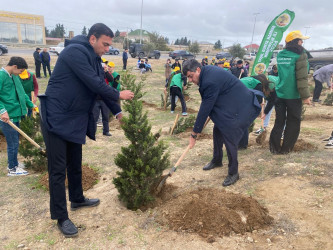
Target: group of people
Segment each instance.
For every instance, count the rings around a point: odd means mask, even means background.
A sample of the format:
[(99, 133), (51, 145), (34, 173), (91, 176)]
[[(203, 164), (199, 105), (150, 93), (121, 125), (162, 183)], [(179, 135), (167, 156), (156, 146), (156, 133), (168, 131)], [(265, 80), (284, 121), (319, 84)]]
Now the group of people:
[(139, 57), (138, 60), (137, 64), (137, 68), (139, 69), (141, 74), (145, 74), (143, 73), (150, 71), (152, 72), (152, 67), (150, 63), (148, 62), (148, 58), (146, 58), (144, 59)]
[(44, 76), (46, 79), (47, 75), (47, 71), (46, 71), (47, 69), (50, 77), (51, 75), (51, 71), (50, 64), (51, 58), (47, 48), (43, 48), (43, 49), (42, 53), (40, 48), (36, 48), (35, 52), (33, 54), (34, 59), (35, 63), (35, 70), (36, 76), (37, 78), (41, 78), (40, 74), (41, 64), (43, 67)]
[[(296, 30), (287, 34), (285, 49), (277, 55), (277, 63), (278, 77), (268, 78), (264, 75), (247, 77), (247, 71), (239, 60), (233, 71), (226, 70), (230, 65), (223, 61), (223, 69), (214, 65), (203, 65), (194, 59), (187, 60), (181, 65), (177, 59), (174, 64), (168, 59), (165, 65), (166, 88), (170, 88), (171, 98), (171, 113), (175, 107), (175, 97), (178, 96), (182, 103), (182, 114), (186, 115), (186, 104), (183, 99), (182, 91), (186, 86), (188, 81), (198, 85), (202, 101), (189, 142), (190, 149), (195, 146), (197, 137), (209, 117), (214, 124), (213, 133), (213, 158), (202, 170), (210, 170), (223, 165), (223, 145), (225, 145), (228, 158), (228, 174), (222, 183), (223, 186), (230, 186), (239, 180), (238, 161), (238, 148), (247, 144), (248, 128), (259, 115), (263, 98), (268, 99), (265, 115), (275, 106), (276, 114), (275, 124), (270, 136), (270, 151), (274, 154), (287, 154), (292, 150), (300, 132), (301, 103), (311, 104), (307, 80), (307, 56), (302, 45), (304, 39), (309, 39)], [(56, 220), (59, 230), (67, 237), (75, 237), (78, 233), (77, 228), (69, 218), (67, 208), (65, 180), (67, 174), (70, 206), (71, 210), (96, 206), (100, 203), (100, 199), (88, 199), (83, 195), (82, 184), (82, 146), (86, 141), (86, 137), (95, 140), (96, 122), (101, 110), (106, 123), (110, 110), (121, 123), (122, 115), (119, 99), (132, 100), (135, 94), (128, 90), (120, 90), (119, 74), (114, 71), (114, 63), (103, 60), (102, 55), (109, 50), (114, 34), (112, 30), (103, 23), (97, 23), (90, 28), (87, 36), (79, 35), (65, 43), (65, 47), (59, 57), (49, 81), (45, 94), (39, 95), (42, 132), (47, 150), (49, 179), (50, 205), (51, 219)], [(8, 166), (9, 175), (14, 172), (25, 173), (17, 161), (18, 133), (8, 124), (9, 120), (18, 126), (21, 118), (27, 114), (29, 108), (35, 107), (32, 101), (39, 91), (35, 87), (34, 75), (27, 70), (28, 66), (22, 57), (12, 57), (6, 67), (0, 70), (0, 95), (0, 126), (7, 140)], [(103, 134), (109, 136), (108, 127), (104, 127)], [(285, 134), (282, 144), (280, 139), (284, 128)]]

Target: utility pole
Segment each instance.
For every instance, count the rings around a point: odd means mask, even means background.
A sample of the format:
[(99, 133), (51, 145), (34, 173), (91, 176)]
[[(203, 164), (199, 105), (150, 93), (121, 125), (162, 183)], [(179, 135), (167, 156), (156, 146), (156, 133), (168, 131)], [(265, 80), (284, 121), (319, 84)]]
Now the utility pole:
[(142, 44), (142, 20), (143, 6), (143, 0), (142, 0), (141, 9), (141, 18), (140, 33), (140, 44)]
[(256, 18), (258, 14), (261, 14), (259, 13), (253, 13), (253, 14), (255, 17), (254, 25), (253, 28), (252, 37), (250, 45), (250, 53), (252, 53), (252, 46), (254, 34), (256, 22)]

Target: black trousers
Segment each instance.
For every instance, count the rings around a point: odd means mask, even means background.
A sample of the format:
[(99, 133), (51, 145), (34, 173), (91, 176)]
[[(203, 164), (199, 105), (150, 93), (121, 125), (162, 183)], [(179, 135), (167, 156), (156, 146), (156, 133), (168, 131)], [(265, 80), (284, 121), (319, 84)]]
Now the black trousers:
[(69, 197), (70, 202), (83, 202), (84, 200), (82, 185), (82, 144), (79, 144), (67, 141), (52, 133), (45, 129), (42, 124), (42, 130), (47, 152), (48, 162), (49, 183), (50, 201), (50, 207), (51, 219), (68, 219), (68, 214), (66, 200), (66, 190), (65, 186), (66, 170), (67, 172)]
[(48, 62), (44, 62), (42, 63), (43, 67), (44, 76), (47, 77), (46, 68), (48, 69), (49, 76), (51, 76), (50, 63)]
[(228, 137), (222, 133), (221, 132), (216, 125), (214, 125), (213, 132), (213, 143), (214, 147), (213, 154), (213, 159), (212, 161), (216, 163), (220, 163), (222, 162), (223, 154), (222, 148), (224, 144), (225, 145), (227, 153), (229, 163), (228, 164), (228, 174), (231, 175), (238, 173), (238, 143), (235, 143), (228, 139)]
[(97, 126), (97, 123), (100, 112), (101, 112), (102, 116), (103, 129), (103, 133), (105, 133), (109, 132), (109, 127), (110, 111), (106, 104), (105, 104), (103, 100), (97, 100), (94, 107), (93, 111), (94, 119), (96, 122), (95, 126)]
[(123, 58), (123, 70), (126, 70), (127, 64), (127, 60), (124, 60)]
[(36, 77), (39, 78), (40, 78), (41, 63), (39, 62), (35, 62), (35, 67)]
[(175, 86), (173, 86), (170, 88), (171, 100), (171, 111), (174, 111), (175, 109), (175, 98), (177, 95), (181, 103), (182, 107), (182, 112), (186, 112), (187, 108), (186, 107), (186, 103), (184, 99), (184, 97), (182, 93), (180, 88)]
[(314, 78), (315, 84), (315, 86), (313, 96), (313, 101), (318, 101), (320, 97), (321, 92), (323, 87), (322, 85), (323, 83), (319, 81)]
[[(302, 105), (302, 99), (285, 99), (277, 98), (275, 105), (276, 118), (274, 126), (271, 132), (270, 139), (269, 144), (270, 142), (270, 151), (273, 153), (280, 153), (285, 154), (290, 152), (293, 148), (298, 138), (300, 130), (301, 119)], [(281, 147), (281, 138), (284, 127), (285, 124), (284, 139)]]
[(243, 132), (244, 132), (243, 136), (240, 141), (238, 147), (244, 149), (246, 149), (248, 145), (249, 133), (249, 128), (245, 128)]

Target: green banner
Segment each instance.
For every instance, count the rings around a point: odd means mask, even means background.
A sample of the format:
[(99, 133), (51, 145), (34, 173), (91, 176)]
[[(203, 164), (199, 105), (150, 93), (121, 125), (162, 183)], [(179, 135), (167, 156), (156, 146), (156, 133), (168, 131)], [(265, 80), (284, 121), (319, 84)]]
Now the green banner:
[(271, 22), (268, 27), (263, 38), (255, 59), (252, 69), (251, 74), (252, 76), (265, 73), (270, 61), (273, 51), (277, 46), (280, 42), (283, 36), (284, 31), (289, 27), (293, 20), (295, 16), (295, 12), (286, 9)]

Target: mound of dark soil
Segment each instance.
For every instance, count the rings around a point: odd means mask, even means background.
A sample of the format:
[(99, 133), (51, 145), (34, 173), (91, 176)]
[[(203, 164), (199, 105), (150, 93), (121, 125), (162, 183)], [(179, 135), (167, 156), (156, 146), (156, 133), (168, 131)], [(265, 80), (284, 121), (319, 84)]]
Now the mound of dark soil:
[(0, 134), (0, 151), (6, 150), (7, 147), (6, 138), (4, 137), (5, 136)]
[(333, 118), (333, 116), (330, 114), (306, 114), (304, 115), (304, 119), (305, 121), (316, 120), (314, 121), (323, 120), (332, 120)]
[[(83, 190), (86, 191), (93, 187), (96, 184), (99, 177), (99, 174), (94, 170), (88, 166), (86, 165), (82, 165), (82, 182)], [(41, 177), (39, 181), (40, 184), (44, 186), (48, 191), (49, 187), (49, 176), (47, 172), (46, 174)], [(66, 176), (66, 178), (65, 185), (68, 186), (68, 181)]]
[(240, 233), (250, 232), (264, 227), (273, 223), (273, 218), (268, 214), (268, 210), (260, 205), (256, 200), (250, 197), (246, 197), (239, 194), (228, 193), (223, 190), (204, 188), (187, 193), (183, 193), (175, 198), (171, 199), (164, 205), (158, 208), (157, 221), (173, 230), (183, 232), (196, 233), (205, 238), (210, 242), (214, 241), (215, 237), (229, 236), (231, 232)]
[(298, 139), (292, 151), (295, 152), (307, 151), (316, 150), (317, 148), (316, 146), (302, 139)]

